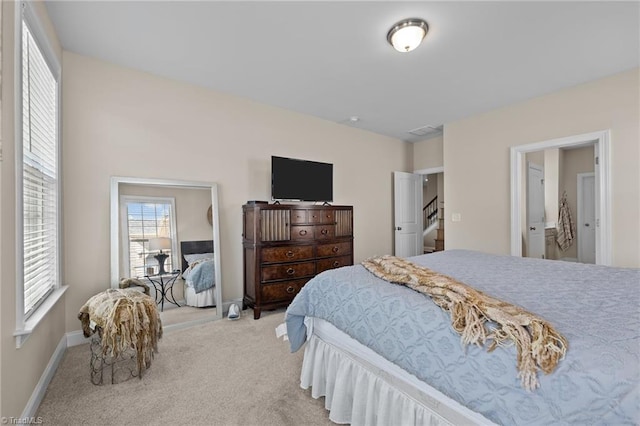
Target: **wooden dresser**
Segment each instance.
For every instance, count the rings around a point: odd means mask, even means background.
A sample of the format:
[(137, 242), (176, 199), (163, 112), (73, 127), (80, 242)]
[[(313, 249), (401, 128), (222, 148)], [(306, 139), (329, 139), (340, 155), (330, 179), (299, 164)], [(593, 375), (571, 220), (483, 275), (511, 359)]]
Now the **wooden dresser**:
[(243, 305), (252, 307), (254, 311), (254, 319), (259, 319), (262, 309), (273, 309), (287, 306), (308, 280), (321, 272), (330, 269), (353, 264), (353, 208), (349, 206), (327, 206), (259, 203), (243, 205), (244, 296)]

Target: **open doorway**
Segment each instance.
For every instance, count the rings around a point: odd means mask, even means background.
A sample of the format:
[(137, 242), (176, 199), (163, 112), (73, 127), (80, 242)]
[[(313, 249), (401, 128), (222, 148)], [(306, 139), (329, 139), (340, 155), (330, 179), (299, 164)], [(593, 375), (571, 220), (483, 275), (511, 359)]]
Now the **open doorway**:
[[(586, 222), (591, 227), (595, 227), (595, 264), (611, 265), (611, 233), (610, 176), (609, 131), (598, 132), (545, 141), (511, 148), (511, 254), (517, 256), (526, 255), (526, 244), (523, 244), (526, 205), (523, 201), (526, 197), (524, 172), (528, 155), (538, 152), (551, 152), (556, 149), (565, 155), (572, 155), (582, 149), (584, 155), (588, 156), (593, 165), (594, 179), (593, 183), (594, 193), (594, 218)], [(575, 196), (575, 202), (573, 206), (573, 222), (577, 221), (577, 172), (565, 173), (568, 177), (566, 187), (572, 184), (576, 187), (575, 191), (571, 191)], [(547, 221), (553, 223), (558, 216), (559, 207), (545, 209)], [(560, 254), (567, 260), (578, 260), (578, 245), (574, 244), (575, 256), (571, 252)], [(545, 197), (552, 201), (562, 199), (557, 197)], [(564, 189), (557, 195), (562, 196)]]
[(444, 250), (444, 219), (443, 215), (444, 197), (444, 186), (443, 167), (417, 170), (412, 173), (400, 172), (394, 172), (394, 255), (401, 257), (407, 257), (440, 250)]
[[(584, 145), (556, 148), (552, 148), (526, 153), (523, 158), (525, 165), (523, 169), (526, 195), (523, 199), (522, 211), (525, 212), (522, 233), (522, 256), (529, 257), (589, 263), (595, 263), (595, 181), (596, 141)], [(584, 180), (585, 184), (581, 194), (581, 174), (590, 174), (591, 180)], [(584, 217), (587, 212), (588, 219), (580, 221)], [(591, 232), (583, 232), (585, 227)]]

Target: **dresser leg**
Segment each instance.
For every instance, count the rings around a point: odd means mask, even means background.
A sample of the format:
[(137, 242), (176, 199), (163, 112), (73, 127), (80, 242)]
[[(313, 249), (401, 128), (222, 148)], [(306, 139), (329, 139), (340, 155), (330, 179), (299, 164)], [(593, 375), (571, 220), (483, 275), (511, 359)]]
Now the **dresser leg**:
[(254, 307), (253, 309), (254, 315), (254, 320), (256, 320), (260, 318), (261, 314), (261, 309), (259, 308)]

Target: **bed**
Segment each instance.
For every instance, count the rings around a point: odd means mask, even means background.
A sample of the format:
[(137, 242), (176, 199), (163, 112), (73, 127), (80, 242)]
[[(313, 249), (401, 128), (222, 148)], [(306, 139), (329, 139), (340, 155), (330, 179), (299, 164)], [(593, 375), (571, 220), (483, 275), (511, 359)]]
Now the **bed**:
[(500, 346), (492, 352), (475, 345), (462, 346), (460, 336), (452, 328), (450, 315), (424, 295), (406, 287), (390, 283), (375, 276), (360, 264), (324, 272), (307, 283), (288, 308), (285, 316), (286, 328), (292, 351), (305, 349), (300, 386), (311, 389), (313, 398), (324, 397), (331, 421), (358, 425), (393, 424), (465, 425), (470, 424), (536, 425), (567, 424), (640, 424), (640, 270), (487, 254), (463, 250), (449, 250), (408, 259), (414, 263), (437, 271), (504, 301), (518, 305), (548, 321), (568, 340), (568, 351), (551, 374), (538, 373), (539, 387), (533, 390), (524, 389), (517, 375), (516, 350), (513, 346)]
[(213, 240), (202, 240), (200, 241), (181, 241), (182, 267), (182, 277), (185, 281), (185, 288), (184, 292), (186, 305), (194, 307), (211, 307), (216, 306), (215, 293), (215, 263), (213, 253)]

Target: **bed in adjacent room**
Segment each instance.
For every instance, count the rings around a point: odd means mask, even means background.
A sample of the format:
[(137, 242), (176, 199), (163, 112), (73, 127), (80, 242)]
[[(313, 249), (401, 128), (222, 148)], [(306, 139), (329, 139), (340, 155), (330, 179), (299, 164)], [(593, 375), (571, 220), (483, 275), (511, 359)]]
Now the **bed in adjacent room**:
[[(566, 351), (547, 375), (538, 367), (528, 383), (523, 377), (516, 346), (506, 339), (491, 352), (487, 351), (491, 338), (483, 345), (462, 345), (461, 336), (454, 329), (450, 312), (441, 308), (428, 296), (403, 285), (393, 284), (380, 278), (360, 264), (324, 272), (307, 283), (288, 308), (286, 315), (287, 332), (293, 352), (306, 344), (300, 386), (311, 389), (313, 397), (325, 397), (325, 405), (333, 422), (361, 425), (386, 424), (492, 424), (515, 425), (584, 424), (640, 424), (640, 270), (487, 254), (463, 250), (451, 250), (407, 259), (413, 263), (445, 275), (528, 313), (542, 321), (544, 332), (556, 331), (560, 337), (554, 335), (540, 347), (533, 338), (528, 355), (536, 350), (555, 356), (559, 347)], [(500, 320), (483, 322), (488, 331), (502, 329)], [(463, 315), (462, 323), (473, 321)]]
[(212, 240), (203, 240), (201, 241), (185, 241), (181, 242), (182, 265), (182, 276), (185, 281), (185, 288), (184, 292), (186, 305), (194, 307), (211, 307), (216, 306), (215, 293), (215, 265)]

